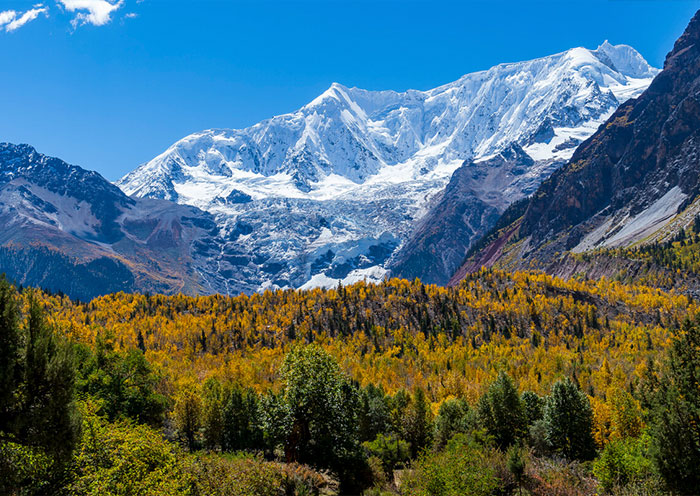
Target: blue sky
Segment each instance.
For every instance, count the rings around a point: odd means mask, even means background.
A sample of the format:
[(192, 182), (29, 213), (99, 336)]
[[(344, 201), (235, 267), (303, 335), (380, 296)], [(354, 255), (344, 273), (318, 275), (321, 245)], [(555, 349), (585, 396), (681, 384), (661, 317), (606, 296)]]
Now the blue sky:
[(438, 1), (299, 1), (69, 0), (0, 0), (0, 141), (31, 143), (40, 151), (100, 172), (112, 181), (163, 151), (178, 139), (194, 131), (219, 127), (245, 127), (268, 117), (291, 111), (313, 99), (333, 82), (371, 89), (428, 89), (502, 62), (524, 60), (580, 46), (594, 48), (604, 40), (633, 45), (654, 65), (661, 66), (664, 57), (700, 5), (700, 0), (620, 0), (552, 1), (494, 0), (450, 2)]

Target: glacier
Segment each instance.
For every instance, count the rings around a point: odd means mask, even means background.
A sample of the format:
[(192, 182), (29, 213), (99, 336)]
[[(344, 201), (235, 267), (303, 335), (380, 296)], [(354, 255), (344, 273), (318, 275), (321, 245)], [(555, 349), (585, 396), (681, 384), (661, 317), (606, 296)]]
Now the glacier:
[(221, 249), (215, 264), (223, 293), (262, 291), (266, 289), (331, 286), (364, 278), (373, 282), (386, 276), (393, 257), (406, 242), (438, 193), (444, 190), (454, 172), (468, 161), (477, 166), (516, 144), (534, 160), (527, 170), (499, 171), (499, 180), (481, 185), (480, 198), (496, 198), (492, 206), (499, 211), (531, 192), (607, 119), (621, 103), (642, 93), (660, 70), (651, 67), (637, 51), (626, 45), (613, 45), (606, 41), (594, 50), (579, 48), (524, 62), (501, 64), (487, 70), (465, 75), (458, 80), (427, 91), (371, 91), (335, 84), (297, 112), (276, 116), (244, 129), (211, 129), (187, 136), (115, 183), (127, 194), (139, 198), (165, 199), (200, 208), (212, 214), (219, 227)]

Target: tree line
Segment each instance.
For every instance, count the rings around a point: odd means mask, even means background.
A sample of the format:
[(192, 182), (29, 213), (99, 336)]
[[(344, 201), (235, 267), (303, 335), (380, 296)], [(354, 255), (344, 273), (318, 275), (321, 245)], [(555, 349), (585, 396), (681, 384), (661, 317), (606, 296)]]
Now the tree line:
[[(241, 381), (241, 375), (211, 374), (198, 380), (179, 372), (181, 360), (152, 362), (148, 340), (139, 329), (132, 344), (121, 342), (115, 325), (96, 334), (94, 341), (76, 339), (75, 334), (55, 327), (65, 318), (51, 297), (32, 290), (19, 293), (4, 280), (0, 282), (0, 465), (3, 494), (131, 494), (139, 487), (158, 493), (205, 494), (229, 480), (251, 480), (245, 494), (293, 494), (333, 486), (336, 479), (345, 493), (394, 491), (403, 494), (505, 494), (525, 491), (534, 494), (555, 494), (556, 484), (582, 474), (593, 475), (604, 492), (637, 486), (691, 495), (699, 485), (700, 439), (700, 322), (687, 319), (673, 331), (667, 354), (654, 353), (642, 333), (637, 341), (650, 352), (634, 383), (618, 382), (607, 360), (603, 360), (592, 388), (582, 387), (583, 369), (561, 367), (547, 390), (522, 387), (531, 383), (509, 373), (506, 365), (483, 384), (480, 395), (450, 395), (437, 399), (422, 384), (389, 390), (379, 381), (359, 380), (344, 367), (318, 329), (310, 343), (300, 337), (284, 349), (283, 359), (275, 365), (277, 380), (266, 385)], [(605, 328), (606, 347), (614, 334), (598, 310), (582, 302), (583, 339), (596, 339)], [(672, 299), (638, 290), (659, 302), (669, 316)], [(199, 332), (199, 346), (208, 348), (211, 334)], [(576, 357), (598, 348), (591, 344), (572, 351)], [(541, 341), (560, 332), (542, 328)], [(534, 333), (517, 342), (531, 348)], [(436, 337), (448, 339), (449, 329), (441, 329)], [(212, 355), (195, 351), (192, 361)], [(388, 298), (376, 306), (401, 304)], [(265, 347), (247, 350), (257, 358)], [(510, 296), (525, 297), (505, 286)], [(401, 355), (400, 346), (393, 346), (392, 355)], [(655, 318), (652, 305), (643, 312)], [(126, 311), (123, 323), (132, 327)]]

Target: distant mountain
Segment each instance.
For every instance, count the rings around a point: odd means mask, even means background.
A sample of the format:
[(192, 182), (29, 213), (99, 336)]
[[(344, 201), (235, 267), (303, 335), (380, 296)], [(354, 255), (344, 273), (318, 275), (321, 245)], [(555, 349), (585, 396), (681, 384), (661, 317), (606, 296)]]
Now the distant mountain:
[(455, 280), (467, 271), (494, 264), (512, 268), (537, 267), (552, 271), (567, 272), (556, 264), (569, 261), (567, 252), (579, 253), (607, 247), (621, 247), (666, 240), (691, 223), (700, 211), (700, 55), (700, 11), (693, 19), (666, 58), (663, 70), (641, 96), (622, 105), (595, 134), (578, 148), (569, 162), (541, 185), (518, 220), (490, 237), (491, 242), (473, 256), (455, 276)]
[[(221, 254), (227, 258), (233, 274), (215, 274), (229, 280), (228, 291), (249, 291), (267, 288), (328, 286), (364, 278), (377, 281), (387, 274), (418, 276), (432, 282), (444, 282), (456, 268), (474, 239), (490, 227), (507, 205), (531, 192), (624, 101), (643, 92), (657, 72), (631, 47), (605, 43), (595, 50), (580, 48), (527, 62), (503, 64), (428, 91), (368, 91), (336, 84), (297, 112), (275, 117), (243, 130), (210, 130), (188, 136), (116, 183), (131, 197), (164, 199), (201, 208), (213, 216), (224, 239)], [(450, 240), (447, 247), (434, 234), (432, 218), (436, 213)], [(462, 205), (444, 213), (439, 201), (458, 197)], [(500, 159), (518, 149), (518, 160)]]
[(225, 291), (224, 282), (210, 275), (218, 272), (208, 265), (219, 252), (216, 225), (210, 215), (193, 207), (178, 205), (167, 201), (129, 198), (118, 188), (97, 174), (41, 154), (29, 145), (0, 144), (0, 271), (16, 282), (62, 292), (76, 298), (87, 300), (98, 295), (119, 291), (137, 291), (203, 293)]

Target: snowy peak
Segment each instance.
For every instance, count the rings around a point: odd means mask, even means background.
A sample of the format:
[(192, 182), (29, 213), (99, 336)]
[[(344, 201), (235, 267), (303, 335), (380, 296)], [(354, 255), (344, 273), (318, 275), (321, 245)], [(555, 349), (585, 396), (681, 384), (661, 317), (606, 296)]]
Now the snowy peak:
[[(601, 249), (636, 246), (667, 241), (692, 224), (700, 212), (700, 178), (698, 171), (700, 152), (700, 110), (697, 104), (697, 96), (700, 85), (700, 10), (667, 56), (663, 70), (640, 96), (620, 106), (592, 136), (578, 147), (569, 162), (552, 174), (525, 203), (509, 209), (502, 217), (508, 221), (489, 239), (489, 244), (464, 265), (453, 281), (466, 272), (496, 263), (509, 269), (532, 268), (571, 274), (589, 270), (567, 260), (566, 252), (580, 253)], [(612, 47), (605, 42), (596, 52), (604, 55), (608, 66), (640, 76), (647, 72), (629, 47)], [(613, 262), (612, 268), (617, 273), (621, 266)], [(642, 272), (647, 275), (649, 267), (645, 265)]]
[[(314, 100), (294, 113), (277, 116), (243, 130), (210, 130), (188, 136), (117, 183), (130, 195), (170, 199), (202, 205), (236, 188), (256, 198), (275, 196), (302, 198), (316, 196), (338, 177), (346, 179), (346, 192), (376, 177), (387, 167), (403, 166), (400, 176), (407, 182), (434, 172), (446, 179), (462, 161), (490, 155), (514, 142), (527, 146), (537, 143), (551, 145), (526, 150), (534, 156), (553, 153), (553, 148), (570, 139), (572, 133), (557, 133), (554, 128), (577, 128), (607, 116), (623, 101), (638, 94), (657, 72), (631, 47), (605, 42), (595, 50), (580, 48), (526, 62), (502, 64), (489, 70), (466, 75), (456, 81), (428, 91), (369, 91), (334, 83)], [(550, 143), (557, 134), (562, 135), (560, 142)], [(544, 123), (553, 129), (540, 129)]]
[[(298, 111), (270, 118), (245, 129), (212, 129), (189, 135), (117, 182), (124, 192), (135, 197), (166, 199), (200, 208), (214, 215), (225, 244), (221, 250), (218, 276), (230, 282), (229, 291), (286, 287), (305, 287), (316, 284), (332, 285), (365, 277), (381, 278), (392, 265), (392, 259), (413, 239), (424, 239), (423, 254), (439, 253), (429, 237), (411, 236), (453, 178), (452, 192), (441, 196), (450, 201), (465, 191), (461, 204), (471, 212), (464, 241), (456, 240), (449, 257), (442, 261), (445, 274), (463, 257), (471, 239), (488, 228), (509, 203), (530, 193), (576, 150), (621, 103), (642, 93), (656, 73), (633, 48), (605, 43), (595, 50), (580, 48), (524, 62), (502, 64), (427, 91), (371, 91), (335, 83)], [(461, 214), (452, 208), (454, 215), (443, 223), (460, 222)]]
[(607, 39), (593, 52), (599, 59), (613, 70), (622, 73), (631, 78), (647, 78), (654, 77), (659, 71), (649, 65), (645, 59), (633, 47), (626, 45), (611, 45)]

